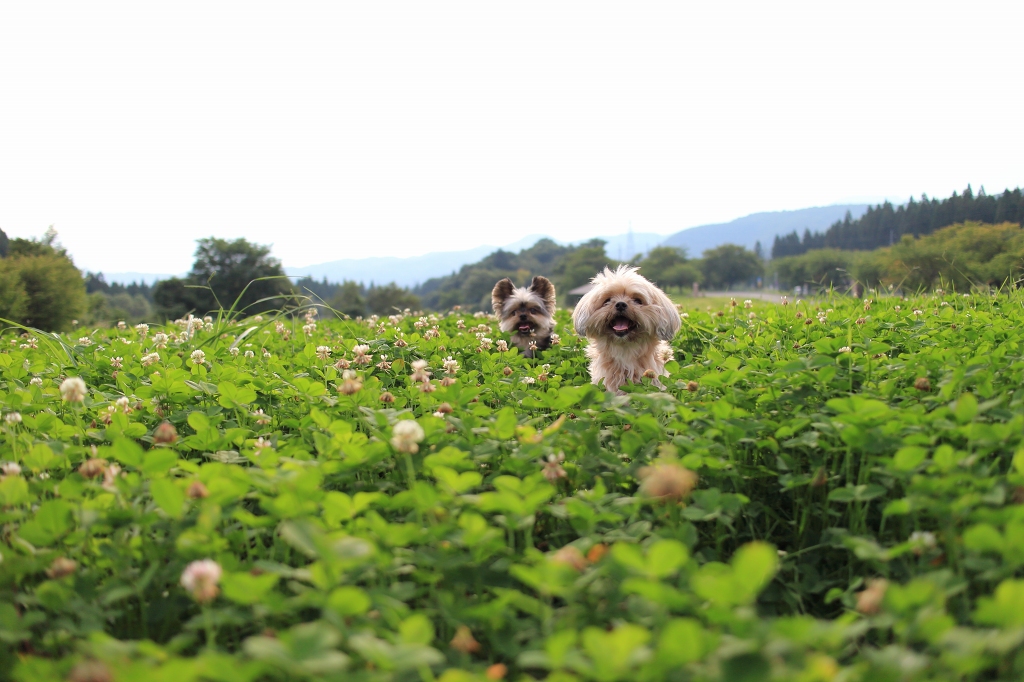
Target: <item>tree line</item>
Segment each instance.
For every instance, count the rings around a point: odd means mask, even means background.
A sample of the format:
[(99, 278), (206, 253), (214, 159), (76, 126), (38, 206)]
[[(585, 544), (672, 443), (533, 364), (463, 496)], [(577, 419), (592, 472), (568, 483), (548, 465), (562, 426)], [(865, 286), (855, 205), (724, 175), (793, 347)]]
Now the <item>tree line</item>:
[(989, 224), (1007, 223), (1020, 223), (1024, 218), (1024, 194), (1021, 189), (1007, 190), (997, 196), (987, 195), (983, 187), (975, 195), (970, 185), (960, 194), (954, 191), (950, 198), (939, 200), (923, 195), (918, 202), (912, 196), (906, 205), (895, 207), (889, 202), (872, 207), (860, 218), (854, 220), (848, 211), (844, 220), (835, 223), (824, 232), (805, 230), (802, 237), (795, 231), (787, 235), (776, 236), (771, 251), (772, 259), (803, 254), (813, 249), (869, 250), (895, 245), (906, 235), (917, 237), (931, 234), (941, 228), (970, 221)]

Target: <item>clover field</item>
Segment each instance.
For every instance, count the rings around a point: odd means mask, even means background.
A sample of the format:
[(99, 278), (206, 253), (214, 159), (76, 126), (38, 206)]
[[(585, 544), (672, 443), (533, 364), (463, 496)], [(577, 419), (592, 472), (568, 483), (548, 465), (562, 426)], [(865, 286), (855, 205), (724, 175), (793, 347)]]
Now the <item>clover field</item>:
[(616, 397), (590, 385), (582, 347), (563, 310), (558, 314), (560, 343), (534, 360), (504, 349), (494, 319), (458, 313), (351, 321), (282, 315), (51, 335), (9, 330), (0, 337), (0, 516), (0, 677), (27, 681), (192, 680), (519, 681), (1008, 680), (1024, 678), (1024, 302), (1017, 292), (882, 297), (872, 303), (839, 297), (781, 305), (711, 309), (689, 300), (664, 392), (647, 383)]

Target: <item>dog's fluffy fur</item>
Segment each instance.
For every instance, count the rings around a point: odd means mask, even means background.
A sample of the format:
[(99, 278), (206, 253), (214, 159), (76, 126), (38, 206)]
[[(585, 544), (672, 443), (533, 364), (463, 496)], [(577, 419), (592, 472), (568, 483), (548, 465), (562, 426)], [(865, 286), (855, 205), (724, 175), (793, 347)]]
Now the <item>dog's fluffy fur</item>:
[(677, 308), (659, 288), (638, 273), (636, 267), (620, 266), (614, 272), (607, 268), (592, 279), (593, 287), (577, 304), (573, 313), (573, 323), (578, 335), (587, 337), (589, 343), (586, 351), (590, 361), (589, 371), (594, 385), (603, 380), (607, 390), (621, 392), (619, 387), (628, 382), (638, 382), (649, 369), (653, 371), (656, 385), (662, 387), (657, 377), (667, 375), (664, 366), (674, 355), (668, 343), (680, 329), (681, 321)]
[(492, 306), (499, 319), (499, 327), (502, 331), (512, 333), (511, 341), (528, 357), (533, 357), (534, 353), (530, 348), (530, 344), (536, 344), (537, 350), (544, 350), (550, 347), (556, 301), (555, 286), (544, 276), (535, 276), (528, 288), (517, 288), (510, 279), (506, 278), (497, 282), (492, 291)]

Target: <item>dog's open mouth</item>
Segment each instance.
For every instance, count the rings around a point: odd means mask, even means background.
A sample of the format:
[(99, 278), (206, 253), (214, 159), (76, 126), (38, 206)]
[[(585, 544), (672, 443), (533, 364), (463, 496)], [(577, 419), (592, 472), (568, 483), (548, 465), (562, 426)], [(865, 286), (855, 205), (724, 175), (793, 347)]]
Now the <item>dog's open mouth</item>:
[(518, 327), (519, 333), (524, 334), (533, 334), (533, 326), (528, 323), (521, 323)]
[(619, 337), (624, 337), (636, 328), (637, 324), (628, 318), (623, 316), (616, 316), (609, 324), (612, 332)]

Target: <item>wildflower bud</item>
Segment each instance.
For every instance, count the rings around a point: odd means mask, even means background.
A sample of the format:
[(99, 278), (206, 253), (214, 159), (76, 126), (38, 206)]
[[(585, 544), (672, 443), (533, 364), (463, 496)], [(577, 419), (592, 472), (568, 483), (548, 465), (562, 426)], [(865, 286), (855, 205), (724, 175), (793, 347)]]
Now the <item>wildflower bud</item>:
[(920, 391), (925, 392), (930, 391), (931, 387), (929, 379), (926, 377), (920, 377), (915, 380), (914, 384), (914, 388)]
[(437, 409), (437, 412), (440, 412), (442, 414), (449, 414), (453, 412), (453, 408), (449, 403), (445, 402), (440, 405)]
[(72, 574), (77, 570), (78, 566), (77, 562), (71, 559), (64, 557), (56, 557), (46, 572), (47, 576), (53, 579), (60, 579)]
[(441, 387), (447, 387), (457, 383), (457, 378), (449, 376), (445, 376), (438, 382)]
[(414, 454), (419, 451), (419, 444), (423, 441), (425, 434), (422, 428), (417, 422), (410, 420), (403, 420), (396, 423), (393, 428), (391, 442), (392, 446), (400, 452)]
[(153, 442), (157, 444), (163, 444), (170, 445), (176, 442), (178, 435), (175, 426), (168, 421), (164, 421), (156, 428), (153, 434)]
[(200, 481), (193, 481), (189, 486), (187, 490), (187, 496), (191, 499), (201, 499), (209, 496), (209, 492), (206, 486)]
[(379, 399), (382, 403), (389, 404), (394, 402), (395, 398), (393, 394), (386, 391), (381, 394)]
[(3, 476), (20, 476), (22, 472), (22, 469), (20, 465), (14, 462), (4, 462), (0, 467), (0, 472), (2, 472)]
[(496, 681), (504, 679), (508, 671), (507, 666), (501, 663), (496, 663), (486, 668), (485, 675), (486, 679), (493, 681)]
[(207, 603), (216, 598), (219, 593), (218, 584), (222, 574), (222, 569), (215, 561), (208, 559), (192, 562), (187, 566), (180, 579), (180, 583), (198, 603)]
[(85, 478), (91, 479), (103, 475), (105, 471), (107, 463), (106, 460), (97, 458), (90, 458), (81, 464), (78, 470), (79, 474)]
[(806, 325), (812, 325), (813, 323), (813, 319), (809, 318), (807, 318), (804, 323)]
[(864, 325), (866, 322), (866, 318), (862, 317), (860, 317), (856, 319), (855, 323), (858, 325)]
[(504, 376), (511, 376), (513, 372), (512, 368), (509, 366), (505, 366), (502, 371)]
[(597, 563), (608, 551), (608, 546), (602, 543), (598, 543), (591, 547), (586, 556), (587, 560), (591, 563)]
[(644, 468), (639, 472), (642, 481), (639, 491), (645, 496), (656, 500), (673, 501), (678, 501), (689, 495), (696, 486), (699, 478), (696, 473), (674, 462), (660, 462)]
[(421, 392), (428, 393), (436, 391), (436, 386), (429, 381), (427, 381), (418, 385)]
[(699, 384), (695, 381), (691, 380), (687, 382), (686, 389), (690, 392), (696, 392), (699, 388)]
[(866, 589), (858, 593), (856, 599), (856, 609), (861, 613), (867, 615), (873, 615), (879, 613), (888, 585), (888, 581), (884, 579), (872, 579), (868, 581)]
[(468, 627), (462, 625), (457, 628), (458, 629), (450, 642), (450, 646), (456, 650), (467, 654), (476, 652), (480, 650), (480, 644), (476, 641)]
[(644, 371), (643, 376), (644, 378), (653, 380), (654, 379), (655, 379), (657, 375), (653, 369), (648, 369)]
[(826, 485), (828, 479), (827, 472), (823, 466), (818, 468), (810, 484), (813, 487), (817, 488)]
[(78, 663), (73, 667), (68, 677), (68, 682), (111, 682), (115, 679), (107, 665), (102, 662), (93, 660), (86, 660)]
[(551, 557), (551, 561), (555, 563), (567, 566), (578, 572), (582, 572), (586, 567), (588, 562), (579, 549), (571, 545), (567, 545), (556, 551)]

